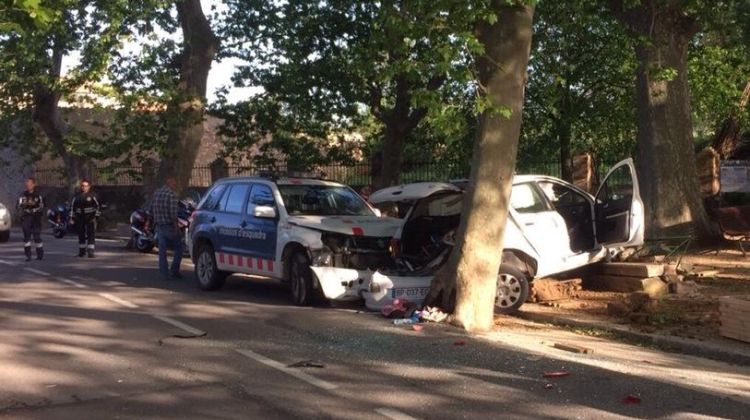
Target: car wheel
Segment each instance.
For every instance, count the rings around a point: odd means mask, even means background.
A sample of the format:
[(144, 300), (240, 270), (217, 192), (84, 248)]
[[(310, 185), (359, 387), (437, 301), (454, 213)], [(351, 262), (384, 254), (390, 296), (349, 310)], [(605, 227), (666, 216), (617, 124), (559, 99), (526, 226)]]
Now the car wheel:
[(310, 261), (306, 254), (300, 250), (291, 255), (289, 262), (289, 284), (290, 284), (292, 300), (295, 305), (301, 306), (309, 304), (312, 300), (313, 286), (312, 272), (310, 268)]
[(200, 248), (195, 264), (195, 272), (199, 287), (203, 290), (207, 291), (218, 290), (223, 286), (229, 273), (218, 270), (213, 249), (210, 245), (205, 245)]
[(505, 314), (513, 314), (521, 307), (528, 297), (529, 291), (529, 283), (527, 275), (513, 266), (502, 264), (497, 277), (497, 287), (495, 303), (495, 308), (497, 312)]
[(4, 232), (0, 232), (0, 243), (4, 243), (9, 241), (10, 237), (10, 231), (2, 231)]

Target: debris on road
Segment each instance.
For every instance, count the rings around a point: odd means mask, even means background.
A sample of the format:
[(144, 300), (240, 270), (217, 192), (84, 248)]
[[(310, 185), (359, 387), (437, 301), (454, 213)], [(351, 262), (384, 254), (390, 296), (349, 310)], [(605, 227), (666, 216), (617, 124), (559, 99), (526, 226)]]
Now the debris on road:
[(461, 340), (457, 340), (452, 344), (455, 346), (464, 346), (466, 344), (465, 341)]
[(288, 365), (288, 367), (293, 368), (325, 368), (325, 365), (323, 363), (312, 360), (304, 360), (299, 362), (298, 362)]
[(383, 316), (389, 319), (398, 319), (411, 318), (417, 310), (416, 304), (407, 300), (403, 299), (394, 299), (391, 304), (387, 304), (380, 310)]
[(425, 307), (421, 313), (421, 319), (424, 320), (438, 323), (446, 321), (449, 315), (449, 314), (445, 313), (437, 307)]
[(544, 387), (544, 389), (550, 390), (555, 389), (555, 385), (552, 383), (546, 383)]
[(550, 372), (545, 372), (542, 377), (549, 378), (557, 378), (566, 377), (570, 375), (570, 373), (566, 371), (554, 371)]
[(630, 405), (640, 404), (641, 402), (641, 398), (637, 396), (633, 395), (627, 395), (622, 401), (623, 404)]
[(424, 328), (424, 326), (417, 324), (411, 326), (413, 330), (418, 332), (423, 330)]
[(584, 354), (589, 354), (594, 353), (592, 349), (581, 346), (574, 345), (561, 343), (554, 343), (553, 347), (562, 350), (575, 353)]

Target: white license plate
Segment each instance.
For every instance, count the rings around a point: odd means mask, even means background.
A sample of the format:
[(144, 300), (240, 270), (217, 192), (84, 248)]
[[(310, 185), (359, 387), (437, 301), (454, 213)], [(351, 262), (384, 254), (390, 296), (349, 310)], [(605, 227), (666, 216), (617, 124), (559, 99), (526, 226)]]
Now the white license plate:
[(426, 297), (429, 291), (429, 287), (415, 287), (411, 288), (393, 288), (391, 291), (391, 297), (395, 299), (398, 298), (422, 298)]

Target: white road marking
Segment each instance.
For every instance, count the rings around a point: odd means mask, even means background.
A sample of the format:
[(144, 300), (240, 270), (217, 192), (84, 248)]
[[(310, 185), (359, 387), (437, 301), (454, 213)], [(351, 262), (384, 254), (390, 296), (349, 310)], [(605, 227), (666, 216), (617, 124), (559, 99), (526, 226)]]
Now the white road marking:
[(383, 416), (393, 420), (416, 420), (415, 418), (408, 415), (397, 410), (388, 408), (379, 408), (374, 410), (377, 413)]
[(201, 336), (206, 334), (204, 331), (200, 330), (182, 322), (167, 316), (157, 315), (152, 315), (153, 317), (187, 332), (194, 335)]
[(18, 264), (13, 262), (4, 260), (0, 260), (0, 264), (2, 264), (10, 266), (17, 266)]
[(290, 368), (279, 362), (266, 357), (249, 350), (240, 349), (236, 349), (237, 352), (256, 361), (295, 377), (319, 388), (330, 391), (337, 388), (337, 385), (317, 378), (293, 368)]
[(88, 288), (88, 286), (66, 278), (59, 278), (56, 280), (58, 280), (64, 283), (81, 289)]
[(51, 276), (51, 274), (47, 272), (40, 270), (39, 270), (32, 268), (27, 268), (29, 267), (23, 269), (29, 272), (43, 276)]
[(138, 305), (110, 294), (108, 293), (98, 293), (98, 295), (106, 299), (119, 304), (126, 307), (131, 308), (138, 308)]

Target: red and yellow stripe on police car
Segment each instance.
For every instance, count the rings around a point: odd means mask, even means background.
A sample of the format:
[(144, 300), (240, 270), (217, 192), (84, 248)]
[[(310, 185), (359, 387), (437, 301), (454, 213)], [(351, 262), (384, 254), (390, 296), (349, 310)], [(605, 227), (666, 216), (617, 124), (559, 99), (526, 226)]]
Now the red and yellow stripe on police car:
[(227, 253), (216, 253), (216, 261), (219, 269), (234, 272), (239, 272), (256, 274), (273, 275), (277, 266), (273, 260), (268, 260), (260, 258)]

